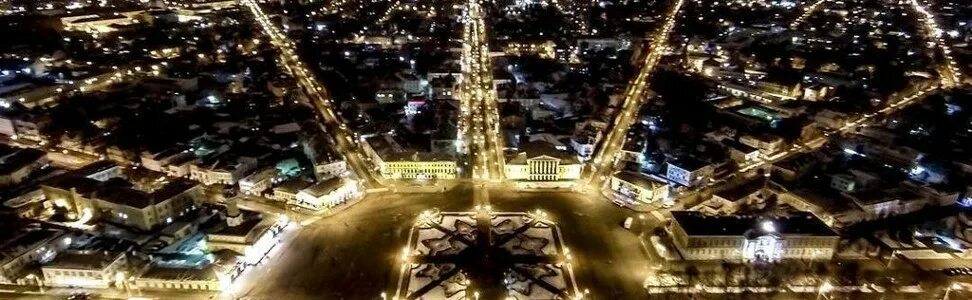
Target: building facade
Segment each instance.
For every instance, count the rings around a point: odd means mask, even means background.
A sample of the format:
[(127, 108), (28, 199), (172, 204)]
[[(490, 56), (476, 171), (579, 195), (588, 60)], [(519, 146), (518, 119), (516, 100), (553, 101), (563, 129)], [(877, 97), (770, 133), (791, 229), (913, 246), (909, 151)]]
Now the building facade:
[(80, 252), (60, 253), (55, 259), (41, 267), (46, 285), (56, 287), (107, 288), (114, 285), (118, 275), (126, 271), (126, 258), (124, 253), (116, 253), (105, 251), (93, 251), (91, 252)]
[(336, 206), (359, 195), (360, 189), (357, 181), (345, 178), (337, 177), (322, 181), (300, 191), (296, 196), (295, 205), (314, 210), (324, 209)]
[(629, 172), (625, 171), (614, 174), (611, 178), (610, 183), (610, 188), (614, 193), (615, 199), (623, 202), (646, 203), (661, 203), (668, 201), (669, 189), (667, 184), (639, 173)]
[(729, 215), (731, 216), (709, 216), (693, 211), (673, 211), (672, 215), (673, 219), (669, 229), (676, 249), (683, 259), (692, 260), (766, 261), (770, 262), (788, 259), (815, 260), (828, 260), (832, 258), (839, 242), (839, 235), (812, 214), (800, 212), (784, 217)]
[(538, 140), (522, 144), (519, 152), (512, 156), (508, 157), (504, 167), (506, 178), (511, 180), (545, 182), (562, 181), (571, 181), (579, 179), (583, 166), (574, 154), (568, 151), (558, 150), (548, 142)]

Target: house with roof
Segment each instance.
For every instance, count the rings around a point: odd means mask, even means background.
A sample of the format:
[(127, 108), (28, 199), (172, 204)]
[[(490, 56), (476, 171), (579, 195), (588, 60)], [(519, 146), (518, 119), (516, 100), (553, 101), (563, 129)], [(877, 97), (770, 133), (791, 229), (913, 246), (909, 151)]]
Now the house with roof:
[(457, 175), (456, 157), (450, 154), (416, 150), (405, 146), (395, 135), (383, 134), (366, 138), (363, 148), (370, 158), (372, 163), (376, 166), (383, 177), (391, 179), (454, 179)]
[[(149, 190), (145, 187), (137, 187), (123, 178), (114, 176), (100, 180), (93, 176), (82, 177), (75, 173), (69, 173), (41, 185), (46, 199), (53, 201), (54, 205), (67, 208), (80, 219), (95, 218), (141, 230), (149, 230), (172, 222), (174, 218), (184, 215), (195, 208), (201, 196), (201, 186), (195, 182), (179, 178), (160, 184), (157, 188)], [(106, 170), (92, 173), (99, 174), (116, 168), (107, 168)]]
[(840, 239), (839, 235), (819, 219), (809, 213), (799, 212), (784, 216), (735, 215), (721, 216), (709, 216), (700, 212), (686, 211), (672, 211), (672, 224), (668, 227), (677, 251), (684, 260), (717, 260), (770, 262), (790, 259), (811, 260), (828, 260), (832, 258)]
[(668, 200), (669, 190), (669, 185), (665, 182), (656, 178), (648, 176), (642, 173), (624, 171), (613, 174), (610, 180), (610, 187), (613, 192), (616, 201), (642, 204), (661, 203)]
[(57, 287), (107, 288), (115, 285), (119, 274), (123, 274), (126, 270), (127, 263), (125, 254), (121, 252), (99, 251), (78, 251), (58, 254), (53, 260), (41, 267), (46, 285)]
[(685, 186), (691, 187), (703, 183), (713, 176), (716, 168), (711, 164), (707, 162), (688, 156), (672, 159), (667, 162), (667, 166), (666, 177), (672, 182)]
[(572, 185), (573, 181), (579, 179), (583, 165), (574, 153), (565, 149), (561, 150), (551, 143), (543, 140), (534, 140), (520, 145), (514, 154), (507, 156), (505, 166), (505, 174), (507, 179), (514, 180), (533, 187), (566, 187)]
[(314, 210), (318, 210), (336, 206), (350, 199), (359, 195), (360, 187), (357, 181), (351, 179), (339, 177), (334, 177), (314, 184), (300, 191), (296, 196), (296, 200), (295, 205)]

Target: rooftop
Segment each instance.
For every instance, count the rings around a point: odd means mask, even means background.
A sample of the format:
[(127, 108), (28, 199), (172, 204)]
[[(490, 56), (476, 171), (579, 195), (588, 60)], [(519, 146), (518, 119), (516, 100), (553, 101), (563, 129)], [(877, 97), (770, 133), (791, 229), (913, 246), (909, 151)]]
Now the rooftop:
[(124, 255), (125, 254), (119, 252), (99, 251), (80, 251), (76, 252), (64, 252), (57, 255), (54, 260), (43, 266), (45, 268), (73, 269), (84, 270), (99, 270), (103, 269)]
[(809, 213), (803, 212), (796, 212), (786, 216), (731, 215), (727, 216), (709, 216), (700, 212), (688, 211), (672, 211), (673, 220), (689, 235), (704, 236), (741, 236), (751, 233), (766, 233), (762, 227), (763, 222), (773, 222), (775, 233), (783, 235), (826, 236), (837, 236), (837, 233), (816, 217)]

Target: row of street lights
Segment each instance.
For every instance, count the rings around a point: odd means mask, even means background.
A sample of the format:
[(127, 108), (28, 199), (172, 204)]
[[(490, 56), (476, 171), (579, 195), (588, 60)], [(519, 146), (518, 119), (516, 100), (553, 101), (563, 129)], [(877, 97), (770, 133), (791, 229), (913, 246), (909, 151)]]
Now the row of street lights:
[(664, 24), (651, 36), (649, 48), (642, 62), (642, 67), (634, 80), (628, 87), (623, 101), (622, 108), (606, 135), (600, 148), (596, 150), (590, 162), (590, 169), (588, 183), (593, 183), (596, 188), (609, 175), (618, 154), (626, 141), (627, 132), (637, 115), (645, 100), (644, 98), (649, 87), (648, 80), (661, 58), (668, 49), (668, 37), (674, 28), (677, 17), (685, 0), (677, 0), (665, 15)]

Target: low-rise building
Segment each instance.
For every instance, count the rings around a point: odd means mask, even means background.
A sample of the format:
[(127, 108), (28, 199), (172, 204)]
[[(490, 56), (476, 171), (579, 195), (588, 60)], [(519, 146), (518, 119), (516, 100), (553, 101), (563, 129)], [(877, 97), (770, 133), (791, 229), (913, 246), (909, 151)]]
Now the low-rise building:
[(551, 143), (541, 140), (537, 140), (521, 144), (516, 154), (506, 157), (505, 174), (507, 179), (531, 182), (565, 182), (569, 183), (579, 178), (582, 170), (582, 165), (575, 154), (566, 150), (559, 150)]
[(277, 168), (269, 167), (258, 171), (244, 178), (239, 181), (239, 189), (241, 194), (248, 195), (254, 195), (258, 196), (261, 195), (272, 186), (277, 175)]
[(71, 241), (70, 237), (57, 230), (17, 230), (13, 228), (1, 228), (6, 231), (1, 234), (5, 236), (9, 234), (9, 238), (4, 238), (0, 243), (1, 247), (0, 252), (0, 284), (20, 284), (24, 283), (27, 270), (29, 266), (51, 259), (60, 251), (67, 247)]
[(372, 159), (372, 163), (376, 165), (383, 177), (391, 179), (455, 179), (457, 174), (457, 168), (455, 157), (449, 154), (407, 150), (390, 135), (378, 135), (366, 139), (363, 147)]
[(317, 183), (302, 190), (296, 195), (295, 205), (314, 210), (324, 209), (336, 206), (359, 195), (360, 189), (357, 181), (345, 178), (335, 177)]
[(19, 149), (0, 145), (0, 187), (17, 184), (22, 182), (27, 179), (30, 174), (39, 169), (48, 165), (49, 162), (44, 151), (33, 149)]
[(221, 276), (215, 268), (211, 266), (199, 269), (189, 268), (176, 268), (153, 265), (147, 269), (135, 279), (135, 285), (140, 289), (164, 289), (187, 290), (218, 291), (222, 289)]
[(284, 203), (289, 203), (291, 204), (297, 202), (297, 194), (302, 190), (307, 187), (311, 185), (311, 183), (306, 181), (300, 180), (289, 180), (291, 181), (286, 181), (273, 188), (273, 192), (267, 198)]
[(699, 212), (683, 211), (673, 211), (672, 215), (673, 221), (669, 229), (677, 252), (686, 260), (766, 261), (770, 262), (788, 259), (813, 260), (828, 260), (832, 258), (839, 242), (839, 235), (812, 214), (800, 212), (783, 217), (769, 216), (745, 216), (741, 215), (719, 216), (708, 216)]
[(640, 173), (624, 171), (615, 174), (611, 177), (610, 186), (612, 191), (614, 191), (615, 199), (627, 202), (642, 203), (646, 204), (653, 203), (661, 203), (668, 201), (669, 189), (667, 183), (655, 179)]
[(689, 157), (683, 157), (667, 161), (667, 166), (666, 177), (672, 182), (685, 186), (692, 187), (703, 183), (713, 176), (715, 169), (713, 165), (697, 159)]
[(185, 214), (192, 210), (200, 200), (201, 187), (194, 182), (183, 179), (175, 179), (152, 191), (146, 191), (135, 188), (126, 183), (124, 179), (118, 178), (103, 182), (85, 177), (67, 176), (42, 185), (45, 196), (59, 206), (68, 207), (82, 219), (86, 217), (97, 217), (110, 222), (142, 230), (147, 230), (170, 223), (176, 218)]
[(777, 136), (762, 134), (757, 135), (743, 135), (739, 138), (739, 142), (741, 143), (757, 149), (764, 155), (769, 155), (781, 150), (783, 146), (783, 139)]
[(743, 164), (753, 162), (760, 158), (760, 151), (756, 148), (739, 142), (734, 140), (729, 139), (725, 139), (720, 142), (727, 148), (731, 159), (738, 164)]
[(254, 157), (241, 156), (234, 159), (219, 159), (207, 164), (204, 161), (202, 165), (194, 164), (190, 165), (189, 174), (189, 178), (200, 182), (207, 185), (220, 184), (235, 185), (238, 180), (246, 176), (258, 163), (258, 159)]
[(56, 287), (107, 288), (114, 285), (117, 278), (126, 272), (126, 258), (124, 253), (104, 251), (80, 251), (76, 252), (66, 252), (58, 254), (53, 260), (41, 267), (46, 285)]

